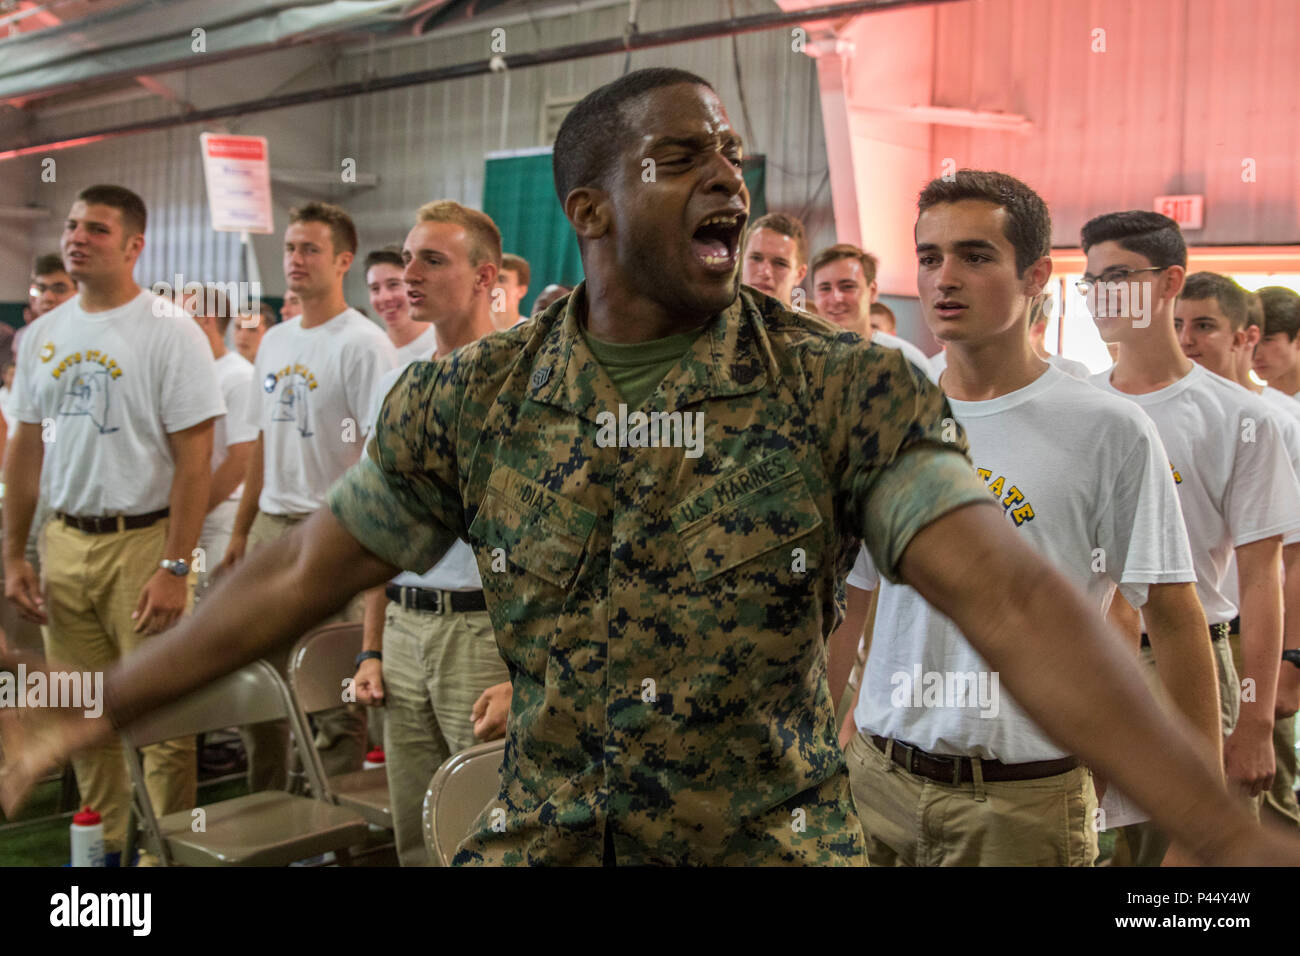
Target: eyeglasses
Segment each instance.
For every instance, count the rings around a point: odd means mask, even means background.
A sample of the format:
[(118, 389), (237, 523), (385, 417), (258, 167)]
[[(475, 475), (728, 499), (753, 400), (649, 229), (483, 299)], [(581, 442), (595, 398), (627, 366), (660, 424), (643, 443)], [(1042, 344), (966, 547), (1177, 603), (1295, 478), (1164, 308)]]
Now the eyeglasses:
[(1128, 269), (1123, 267), (1106, 270), (1099, 276), (1093, 276), (1086, 274), (1075, 284), (1079, 293), (1085, 296), (1089, 294), (1093, 286), (1099, 282), (1110, 284), (1123, 282), (1133, 275), (1148, 272), (1162, 272), (1169, 267), (1151, 267), (1140, 269)]

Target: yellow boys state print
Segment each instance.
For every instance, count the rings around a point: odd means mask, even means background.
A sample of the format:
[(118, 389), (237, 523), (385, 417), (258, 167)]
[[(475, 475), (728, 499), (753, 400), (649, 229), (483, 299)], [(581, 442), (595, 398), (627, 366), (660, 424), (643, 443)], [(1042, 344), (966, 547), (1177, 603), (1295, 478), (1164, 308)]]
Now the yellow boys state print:
[(51, 342), (42, 348), (40, 355), (53, 379), (61, 384), (56, 414), (60, 417), (89, 417), (102, 435), (118, 431), (120, 425), (114, 422), (116, 411), (113, 399), (114, 382), (123, 375), (123, 371), (112, 357), (97, 349), (70, 352), (61, 357), (57, 364), (47, 365), (55, 356), (55, 349)]
[(269, 372), (263, 382), (264, 391), (269, 394), (279, 393), (272, 408), (271, 419), (273, 423), (294, 422), (302, 438), (311, 437), (309, 396), (312, 391), (316, 390), (319, 384), (315, 376), (307, 366), (299, 363), (291, 363), (274, 372)]
[(1005, 476), (994, 477), (992, 470), (977, 467), (976, 472), (985, 482), (991, 494), (998, 499), (1005, 512), (1017, 527), (1034, 519), (1035, 513), (1032, 505), (1021, 490), (1014, 484), (1009, 485)]

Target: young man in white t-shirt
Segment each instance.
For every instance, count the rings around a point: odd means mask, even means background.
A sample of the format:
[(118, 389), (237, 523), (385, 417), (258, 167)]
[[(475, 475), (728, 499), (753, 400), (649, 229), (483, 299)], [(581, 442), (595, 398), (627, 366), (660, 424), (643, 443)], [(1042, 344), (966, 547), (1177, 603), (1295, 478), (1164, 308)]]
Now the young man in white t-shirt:
[(1300, 399), (1300, 296), (1293, 290), (1279, 286), (1263, 287), (1256, 293), (1264, 310), (1272, 316), (1272, 321), (1265, 321), (1262, 335), (1254, 350), (1253, 367), (1256, 375), (1272, 388), (1292, 398)]
[(897, 327), (897, 320), (892, 310), (886, 305), (878, 301), (871, 304), (869, 312), (869, 317), (871, 328), (876, 331), (891, 335), (896, 335)]
[[(1094, 384), (1137, 403), (1153, 419), (1169, 455), (1197, 571), (1197, 589), (1208, 621), (1220, 678), (1225, 764), (1228, 780), (1251, 799), (1269, 788), (1274, 772), (1272, 741), (1274, 697), (1282, 644), (1281, 536), (1300, 525), (1300, 497), (1282, 436), (1268, 408), (1260, 399), (1192, 362), (1181, 350), (1174, 325), (1175, 305), (1185, 279), (1186, 246), (1175, 222), (1160, 214), (1138, 210), (1099, 216), (1084, 226), (1082, 236), (1088, 271), (1083, 280), (1101, 338), (1122, 343), (1115, 368), (1091, 378)], [(1254, 682), (1252, 694), (1243, 693), (1227, 642), (1228, 624), (1239, 611), (1243, 660)], [(1134, 859), (1143, 864), (1157, 864), (1162, 854), (1159, 835), (1144, 825)], [(1230, 558), (1235, 552), (1241, 598), (1239, 610), (1223, 587)], [(1160, 667), (1159, 649), (1150, 649)]]
[(491, 315), (494, 329), (500, 331), (506, 330), (524, 321), (525, 317), (520, 314), (520, 304), (527, 293), (531, 278), (529, 264), (523, 257), (512, 254), (503, 254), (491, 302)]
[(231, 337), (235, 351), (239, 354), (251, 365), (255, 362), (256, 356), (266, 332), (279, 321), (273, 306), (267, 302), (263, 301), (259, 303), (257, 315), (244, 317), (236, 323)]
[[(457, 540), (444, 557), (424, 574), (405, 572), (366, 596), (363, 649), (357, 660), (355, 680), (358, 702), (385, 708), (384, 749), (396, 846), (401, 866), (431, 865), (423, 839), (422, 806), (429, 779), (445, 759), (477, 742), (503, 737), (511, 696), (509, 673), (498, 651), (473, 551), (464, 540)], [(446, 199), (423, 206), (402, 250), (413, 318), (431, 323), (437, 334), (437, 347), (416, 360), (433, 360), (494, 331), (492, 308), (501, 244), (499, 230), (487, 215)], [(379, 388), (383, 398), (404, 371), (404, 365), (386, 375)]]
[(803, 290), (799, 289), (800, 304), (793, 305), (794, 292), (807, 273), (807, 247), (805, 227), (797, 217), (779, 213), (768, 213), (749, 225), (744, 239), (741, 266), (743, 283), (776, 298), (789, 307), (804, 309)]
[[(24, 317), (27, 324), (15, 332), (11, 345), (13, 359), (16, 363), (23, 335), (35, 320), (77, 294), (77, 283), (66, 271), (60, 253), (50, 253), (39, 256), (34, 260), (31, 272), (29, 291), (29, 307)], [(32, 521), (27, 550), (27, 558), (39, 574), (40, 568), (37, 541), (49, 517), (49, 508), (42, 497), (38, 502)], [(11, 396), (9, 409), (12, 413), (14, 400)], [(12, 434), (13, 422), (9, 426), (9, 434)]]
[(404, 268), (401, 248), (394, 244), (368, 253), (364, 263), (364, 270), (370, 304), (384, 324), (389, 339), (396, 351), (398, 365), (403, 366), (413, 360), (427, 358), (436, 348), (435, 332), (432, 323), (416, 320), (410, 313), (403, 276)]
[(302, 315), (303, 307), (299, 294), (292, 288), (287, 288), (282, 300), (279, 318), (279, 322), (285, 322)]
[[(1263, 334), (1266, 316), (1260, 296), (1243, 291), (1230, 277), (1201, 273), (1189, 278), (1175, 319), (1208, 318), (1214, 331), (1200, 331), (1186, 322), (1182, 325), (1185, 352), (1213, 371), (1231, 364), (1231, 375), (1225, 375), (1261, 398), (1278, 412), (1278, 422), (1287, 437), (1293, 467), (1300, 476), (1300, 402), (1276, 389), (1259, 386), (1250, 376), (1253, 353)], [(1294, 788), (1297, 777), (1296, 732), (1296, 712), (1300, 705), (1300, 597), (1300, 536), (1293, 534), (1283, 538), (1284, 592), (1284, 659), (1279, 671), (1273, 740), (1276, 771), (1272, 787), (1265, 795), (1261, 809), (1290, 826), (1300, 826), (1300, 808)], [(1270, 296), (1270, 316), (1276, 321), (1286, 319), (1291, 302), (1295, 307), (1294, 321), (1300, 324), (1300, 297), (1284, 289), (1290, 295)], [(1242, 325), (1228, 339), (1219, 329), (1222, 325), (1237, 329), (1236, 316), (1245, 315)], [(1189, 294), (1201, 280), (1208, 283), (1203, 295), (1198, 298)], [(1232, 594), (1237, 590), (1235, 564), (1230, 567)], [(1221, 361), (1226, 350), (1229, 362)], [(1239, 640), (1234, 651), (1239, 658)], [(1198, 355), (1188, 352), (1188, 344)], [(1209, 362), (1219, 360), (1218, 368)]]
[(811, 267), (814, 298), (820, 316), (881, 346), (901, 351), (914, 364), (934, 380), (929, 360), (919, 348), (904, 339), (870, 328), (870, 307), (875, 302), (877, 291), (876, 274), (878, 263), (876, 257), (850, 244), (840, 243), (819, 251), (812, 259)]
[[(323, 505), (329, 486), (360, 458), (377, 411), (376, 388), (382, 376), (396, 364), (396, 352), (385, 333), (346, 304), (342, 283), (357, 250), (356, 229), (344, 209), (315, 201), (292, 211), (285, 235), (284, 268), (288, 285), (302, 303), (302, 315), (272, 327), (261, 343), (250, 387), (248, 421), (258, 429), (231, 540), (222, 563), (225, 568), (239, 561), (248, 549), (269, 543), (289, 532)], [(359, 769), (365, 751), (364, 714), (358, 707), (344, 707), (315, 716), (317, 740), (326, 772), (331, 775)], [(248, 728), (250, 789), (282, 789), (287, 783), (287, 723), (279, 722)], [(360, 621), (362, 611), (359, 597), (332, 620)], [(287, 650), (273, 661), (283, 670), (287, 662)]]
[[(102, 185), (82, 190), (67, 216), (61, 241), (64, 264), (80, 292), (30, 325), (20, 350), (15, 384), (17, 424), (6, 466), (4, 512), (6, 596), (25, 618), (43, 624), (46, 656), (66, 667), (99, 673), (178, 620), (191, 602), (190, 565), (208, 500), (214, 420), (225, 412), (208, 345), (184, 312), (138, 287), (131, 275), (144, 244), (147, 213), (141, 198), (123, 187)], [(112, 856), (120, 855), (126, 834), (130, 787), (120, 742), (116, 738), (73, 758), (82, 803), (92, 806), (103, 818), (105, 851)], [(196, 783), (194, 739), (188, 738), (145, 749), (145, 774), (155, 811), (161, 815), (193, 807)], [(43, 588), (23, 553), (39, 490), (53, 514), (42, 537)]]
[(202, 599), (229, 544), (242, 490), (242, 483), (257, 434), (257, 428), (248, 421), (248, 407), (254, 366), (236, 351), (226, 347), (225, 341), (231, 318), (231, 303), (220, 289), (208, 285), (201, 296), (188, 297), (184, 304), (206, 337), (214, 359), (218, 382), (227, 413), (215, 421), (212, 458), (212, 482), (207, 505), (207, 512), (199, 540), (203, 566), (197, 566), (196, 600)]
[[(946, 346), (950, 362), (939, 383), (970, 443), (972, 460), (1010, 525), (1103, 611), (1116, 587), (1148, 608), (1157, 644), (1188, 657), (1173, 696), (1218, 759), (1214, 669), (1193, 584), (1192, 561), (1164, 451), (1151, 423), (1140, 411), (1045, 363), (1031, 348), (1028, 326), (1031, 304), (1051, 274), (1049, 213), (1041, 198), (1023, 183), (1002, 173), (960, 170), (954, 180), (935, 179), (920, 195), (916, 230), (918, 285), (925, 322)], [(846, 757), (872, 865), (1092, 865), (1097, 854), (1094, 783), (1087, 768), (1034, 724), (952, 622), (908, 586), (880, 581), (864, 549), (848, 581), (849, 591), (881, 589), (869, 655)], [(861, 616), (854, 614), (840, 630), (860, 632)], [(1013, 591), (1028, 582), (990, 582)], [(844, 653), (839, 633), (831, 642)]]
[(1031, 306), (1029, 332), (1031, 345), (1036, 355), (1075, 378), (1082, 380), (1088, 379), (1091, 373), (1086, 365), (1058, 354), (1051, 354), (1046, 351), (1044, 343), (1046, 330), (1049, 320), (1047, 306), (1051, 298), (1047, 293), (1035, 297)]

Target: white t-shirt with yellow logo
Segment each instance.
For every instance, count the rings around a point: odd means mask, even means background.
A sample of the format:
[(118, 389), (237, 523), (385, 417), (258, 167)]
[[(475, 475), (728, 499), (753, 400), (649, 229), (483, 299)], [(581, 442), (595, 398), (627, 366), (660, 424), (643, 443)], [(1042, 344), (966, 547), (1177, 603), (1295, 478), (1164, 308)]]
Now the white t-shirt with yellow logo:
[(1109, 370), (1091, 377), (1092, 384), (1139, 405), (1154, 422), (1170, 457), (1197, 572), (1197, 591), (1209, 625), (1227, 622), (1238, 614), (1234, 595), (1229, 593), (1225, 579), (1234, 548), (1300, 528), (1300, 490), (1275, 412), (1258, 396), (1196, 364), (1188, 374), (1170, 386), (1144, 395), (1118, 392), (1109, 382)]
[(350, 307), (321, 325), (304, 330), (298, 316), (267, 331), (257, 353), (248, 412), (250, 422), (262, 432), (264, 443), (263, 485), (258, 509), (276, 515), (311, 513), (322, 505), (330, 485), (356, 461), (376, 418), (376, 388), (383, 375), (396, 365), (396, 352), (384, 331)]
[[(967, 433), (972, 461), (1019, 536), (1103, 611), (1117, 586), (1133, 606), (1145, 605), (1149, 584), (1194, 581), (1193, 563), (1166, 454), (1152, 422), (1137, 408), (1051, 367), (1025, 388), (984, 402), (949, 401), (955, 417)], [(931, 606), (910, 586), (882, 583), (871, 647), (855, 718), (859, 730), (899, 740), (932, 753), (976, 756), (1015, 763), (1057, 759), (1068, 755), (1033, 723), (952, 621)], [(847, 583), (866, 590), (876, 588), (879, 579), (864, 548)], [(990, 580), (988, 587), (1015, 593), (1033, 582)], [(1031, 645), (1033, 633), (1017, 636)]]
[(132, 301), (111, 311), (87, 313), (81, 308), (80, 297), (73, 297), (30, 324), (20, 346), (15, 376), (15, 412), (20, 422), (42, 424), (44, 444), (40, 491), (53, 510), (81, 517), (146, 514), (168, 507), (174, 466), (167, 436), (226, 413), (210, 347), (194, 320), (165, 300), (143, 290)]

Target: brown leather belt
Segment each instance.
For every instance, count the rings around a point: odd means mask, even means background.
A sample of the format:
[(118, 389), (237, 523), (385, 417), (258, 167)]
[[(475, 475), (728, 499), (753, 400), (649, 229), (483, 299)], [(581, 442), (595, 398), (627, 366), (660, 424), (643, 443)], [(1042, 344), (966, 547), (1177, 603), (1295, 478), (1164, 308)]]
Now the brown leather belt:
[[(931, 754), (894, 740), (891, 760), (909, 772), (941, 783), (957, 785), (974, 781), (971, 758)], [(1038, 779), (1066, 773), (1081, 765), (1078, 757), (1066, 757), (1055, 760), (1009, 764), (990, 759), (980, 759), (981, 775), (984, 782), (999, 782)], [(889, 740), (873, 734), (869, 739), (883, 755)]]
[[(1210, 625), (1208, 629), (1211, 641), (1216, 642), (1226, 639), (1232, 633), (1236, 633), (1231, 627), (1230, 623), (1224, 622), (1216, 624)], [(1142, 648), (1149, 648), (1150, 644), (1148, 634), (1142, 633), (1140, 639), (1140, 644)]]
[(386, 598), (405, 608), (443, 615), (450, 613), (466, 613), (486, 611), (485, 595), (482, 590), (463, 592), (450, 592), (437, 589), (408, 586), (400, 586), (390, 583), (385, 588)]
[(169, 516), (169, 509), (165, 508), (148, 514), (133, 516), (78, 517), (59, 512), (56, 516), (67, 525), (88, 534), (104, 534), (147, 527)]

